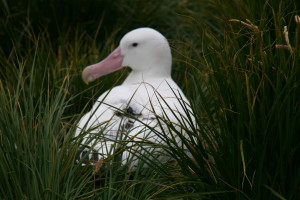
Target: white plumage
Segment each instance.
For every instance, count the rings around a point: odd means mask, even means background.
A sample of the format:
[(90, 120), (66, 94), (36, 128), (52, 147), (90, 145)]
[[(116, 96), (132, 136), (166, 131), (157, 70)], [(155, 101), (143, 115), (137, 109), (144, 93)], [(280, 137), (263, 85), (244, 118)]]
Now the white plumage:
[[(136, 145), (135, 142), (145, 142), (149, 144), (164, 144), (161, 133), (168, 133), (163, 136), (175, 139), (180, 144), (180, 138), (170, 131), (161, 118), (169, 122), (174, 123), (178, 130), (181, 130), (180, 125), (185, 121), (187, 111), (190, 112), (188, 101), (178, 86), (171, 77), (171, 71), (172, 59), (170, 47), (165, 37), (155, 30), (150, 28), (140, 28), (127, 33), (122, 39), (119, 46), (106, 58), (102, 61), (96, 64), (86, 67), (82, 74), (83, 80), (88, 83), (99, 77), (117, 70), (125, 66), (129, 66), (132, 71), (122, 84), (102, 94), (89, 112), (84, 115), (79, 122), (76, 134), (78, 136), (85, 133), (83, 144), (90, 146), (104, 158), (113, 153), (115, 142), (117, 140), (130, 141), (125, 146), (122, 158), (124, 163), (141, 148), (142, 144)], [(187, 105), (186, 109), (181, 105)], [(154, 148), (148, 147), (149, 151)]]

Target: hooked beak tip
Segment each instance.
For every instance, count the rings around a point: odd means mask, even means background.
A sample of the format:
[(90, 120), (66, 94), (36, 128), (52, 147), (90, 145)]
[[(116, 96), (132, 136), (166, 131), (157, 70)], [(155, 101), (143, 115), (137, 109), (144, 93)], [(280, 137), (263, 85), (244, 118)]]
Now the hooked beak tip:
[(82, 73), (82, 79), (84, 82), (84, 83), (88, 85), (90, 81), (91, 83), (94, 79), (92, 75), (93, 74), (88, 73), (86, 69), (84, 69)]
[(84, 80), (83, 80), (86, 85), (90, 84), (89, 83), (88, 81)]

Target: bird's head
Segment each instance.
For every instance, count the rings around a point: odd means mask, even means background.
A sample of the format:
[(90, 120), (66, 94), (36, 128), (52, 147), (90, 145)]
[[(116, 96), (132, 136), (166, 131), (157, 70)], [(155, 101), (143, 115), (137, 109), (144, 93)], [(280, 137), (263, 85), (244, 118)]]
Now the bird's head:
[(157, 31), (151, 28), (139, 28), (129, 32), (121, 39), (120, 44), (110, 55), (103, 60), (96, 64), (86, 67), (82, 73), (82, 77), (84, 82), (88, 83), (100, 77), (113, 72), (123, 67), (127, 66), (131, 68), (135, 72), (140, 72), (144, 74), (144, 75), (149, 74), (157, 76), (170, 76), (171, 72), (171, 68), (172, 60), (171, 52), (169, 44), (166, 38), (161, 34)]

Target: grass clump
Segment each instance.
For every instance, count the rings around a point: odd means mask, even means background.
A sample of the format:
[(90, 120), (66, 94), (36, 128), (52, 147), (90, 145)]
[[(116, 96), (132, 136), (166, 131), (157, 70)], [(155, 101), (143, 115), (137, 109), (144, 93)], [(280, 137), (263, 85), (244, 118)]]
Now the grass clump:
[[(63, 82), (62, 88), (54, 89), (42, 85), (48, 83), (42, 82), (40, 86), (35, 85), (34, 69), (28, 74), (24, 75), (24, 61), (17, 66), (21, 69), (18, 74), (18, 82), (13, 90), (6, 87), (5, 82), (1, 82), (1, 131), (1, 198), (6, 199), (25, 199), (29, 198), (40, 199), (54, 199), (75, 197), (83, 194), (84, 188), (88, 181), (88, 175), (87, 171), (78, 170), (78, 166), (74, 166), (74, 155), (76, 152), (76, 146), (71, 145), (72, 136), (69, 122), (71, 117), (63, 116), (70, 100), (66, 99), (67, 82)], [(34, 89), (38, 90), (40, 93), (36, 96)], [(76, 187), (78, 191), (72, 189)]]

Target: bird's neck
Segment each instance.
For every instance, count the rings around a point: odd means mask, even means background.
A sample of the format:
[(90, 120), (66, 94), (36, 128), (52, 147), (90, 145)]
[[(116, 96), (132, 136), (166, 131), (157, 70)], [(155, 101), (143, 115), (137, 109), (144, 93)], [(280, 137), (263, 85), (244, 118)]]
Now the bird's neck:
[(171, 67), (170, 69), (166, 68), (163, 70), (161, 70), (165, 68), (162, 68), (157, 67), (157, 68), (146, 71), (146, 70), (141, 71), (133, 70), (132, 71), (128, 76), (123, 83), (124, 84), (139, 84), (143, 82), (150, 83), (155, 83), (155, 80), (162, 79), (166, 79), (171, 77)]

